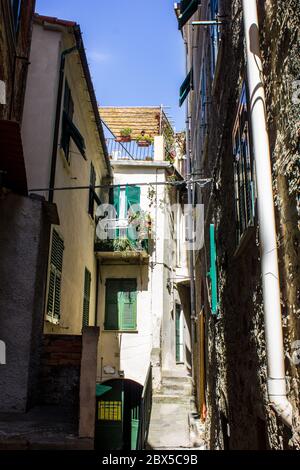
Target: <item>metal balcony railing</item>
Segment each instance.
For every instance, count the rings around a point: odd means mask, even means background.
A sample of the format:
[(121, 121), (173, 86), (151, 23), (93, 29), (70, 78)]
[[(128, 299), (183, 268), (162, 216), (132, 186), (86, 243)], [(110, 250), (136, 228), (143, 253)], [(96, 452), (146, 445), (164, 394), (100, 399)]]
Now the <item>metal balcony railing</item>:
[(141, 223), (141, 225), (137, 224), (129, 224), (128, 219), (105, 219), (105, 226), (102, 231), (101, 236), (99, 236), (99, 230), (96, 231), (95, 250), (97, 252), (144, 252), (148, 253), (150, 233), (150, 226)]
[(152, 365), (150, 365), (148, 371), (145, 382), (142, 395), (140, 407), (140, 417), (138, 437), (138, 443), (137, 450), (145, 450), (149, 431), (151, 414), (152, 406)]
[(112, 160), (131, 160), (148, 161), (152, 161), (154, 157), (154, 145), (152, 144), (146, 147), (140, 147), (136, 141), (132, 140), (129, 142), (118, 142), (113, 138), (107, 138), (106, 141), (109, 155)]

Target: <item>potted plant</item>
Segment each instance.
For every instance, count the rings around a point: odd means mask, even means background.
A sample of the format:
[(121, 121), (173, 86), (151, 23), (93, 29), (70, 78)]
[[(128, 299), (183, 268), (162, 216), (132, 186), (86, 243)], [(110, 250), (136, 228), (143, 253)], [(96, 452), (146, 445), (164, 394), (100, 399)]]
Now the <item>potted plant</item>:
[(141, 134), (136, 137), (137, 145), (140, 147), (147, 147), (151, 145), (153, 143), (154, 139), (150, 136), (145, 134), (144, 130)]
[(120, 130), (120, 136), (116, 138), (116, 142), (129, 142), (131, 141), (131, 137), (132, 129), (130, 128), (125, 128)]

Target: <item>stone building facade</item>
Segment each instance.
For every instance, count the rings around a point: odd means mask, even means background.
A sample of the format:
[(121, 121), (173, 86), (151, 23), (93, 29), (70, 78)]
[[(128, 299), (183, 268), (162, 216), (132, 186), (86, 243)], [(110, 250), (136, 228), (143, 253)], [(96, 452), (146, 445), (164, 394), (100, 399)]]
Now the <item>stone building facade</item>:
[[(300, 168), (299, 141), (299, 85), (300, 69), (299, 50), (300, 6), (298, 1), (257, 1), (264, 79), (267, 101), (267, 117), (269, 132), (277, 230), (286, 376), (289, 399), (293, 406), (294, 420), (292, 431), (286, 427), (269, 405), (266, 386), (267, 374), (261, 271), (254, 161), (248, 103), (246, 59), (242, 1), (204, 1), (181, 31), (187, 46), (187, 71), (193, 68), (193, 84), (188, 96), (189, 138), (193, 172), (199, 178), (211, 178), (211, 182), (203, 188), (194, 190), (194, 202), (205, 204), (205, 248), (195, 254), (197, 321), (205, 324), (205, 365), (199, 350), (196, 367), (196, 379), (200, 410), (205, 418), (207, 407), (206, 436), (210, 449), (299, 449), (299, 349), (300, 325), (299, 224), (300, 220), (299, 199)], [(207, 275), (211, 265), (211, 225), (214, 229), (216, 248), (217, 311), (213, 312), (212, 283)], [(191, 25), (192, 20), (220, 20), (218, 25)], [(239, 144), (245, 146), (247, 165), (241, 169), (241, 151), (236, 139), (240, 139)], [(206, 378), (205, 393), (200, 390), (204, 373)], [(241, 126), (247, 124), (247, 142)]]

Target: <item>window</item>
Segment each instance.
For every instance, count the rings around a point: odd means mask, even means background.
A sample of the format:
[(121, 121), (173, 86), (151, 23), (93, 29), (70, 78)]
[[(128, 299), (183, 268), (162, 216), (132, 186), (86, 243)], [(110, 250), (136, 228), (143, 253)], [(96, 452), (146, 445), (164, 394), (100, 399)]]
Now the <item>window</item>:
[(250, 144), (250, 137), (246, 91), (246, 87), (244, 84), (243, 87), (238, 109), (236, 120), (233, 133), (234, 176), (235, 198), (236, 219), (237, 229), (237, 244), (239, 244), (243, 236), (249, 227), (254, 226), (255, 208), (255, 187), (254, 166), (253, 157)]
[(181, 107), (187, 97), (189, 93), (193, 87), (193, 69), (191, 69), (181, 86), (180, 88), (180, 92), (179, 105)]
[(62, 272), (63, 262), (63, 257), (64, 245), (63, 241), (55, 230), (53, 230), (51, 249), (50, 262), (49, 284), (48, 289), (47, 314), (48, 318), (54, 323), (58, 323), (60, 318), (61, 289)]
[[(218, 51), (219, 47), (219, 42), (220, 34), (219, 25), (213, 25), (210, 27), (211, 45), (210, 47), (211, 51), (211, 71), (212, 77), (214, 76), (217, 62)], [(215, 20), (218, 19), (219, 7), (218, 3), (219, 4), (218, 0), (211, 0), (210, 4), (211, 16), (211, 20)]]
[(105, 330), (135, 331), (137, 326), (136, 322), (137, 312), (137, 284), (136, 279), (108, 279), (106, 282), (106, 293), (105, 316)]
[(90, 299), (90, 295), (91, 277), (91, 273), (85, 267), (84, 282), (83, 303), (83, 315), (82, 326), (85, 327), (85, 326), (89, 326), (89, 319)]
[(114, 206), (116, 219), (118, 220), (117, 227), (113, 234), (108, 238), (127, 238), (132, 241), (136, 240), (136, 232), (135, 227), (128, 226), (127, 222), (128, 218), (128, 214), (130, 210), (135, 213), (137, 212), (140, 204), (140, 186), (127, 186), (125, 187), (116, 187), (111, 189), (110, 194), (110, 204)]
[(216, 315), (218, 311), (218, 294), (217, 271), (217, 257), (215, 237), (215, 228), (214, 224), (210, 224), (210, 270), (208, 276), (211, 282), (211, 310), (213, 315)]
[(65, 81), (64, 103), (63, 108), (62, 134), (61, 139), (61, 146), (63, 150), (68, 163), (70, 162), (70, 143), (71, 137), (74, 142), (82, 156), (86, 159), (85, 152), (85, 143), (84, 139), (79, 131), (76, 127), (73, 122), (74, 108), (74, 103), (72, 97), (70, 88), (67, 81)]
[(179, 28), (180, 30), (184, 26), (197, 10), (200, 3), (200, 1), (198, 0), (181, 0), (180, 3), (180, 15), (178, 19)]
[(204, 60), (203, 62), (201, 74), (201, 129), (202, 145), (204, 145), (204, 138), (206, 133), (207, 123), (207, 91), (206, 70), (206, 64)]
[(12, 11), (13, 23), (15, 33), (17, 33), (19, 28), (20, 19), (21, 13), (21, 0), (11, 0), (11, 7)]
[(91, 162), (90, 177), (90, 182), (89, 197), (88, 212), (94, 220), (94, 209), (95, 201), (99, 206), (101, 203), (101, 201), (95, 190), (96, 182), (96, 173), (93, 165)]

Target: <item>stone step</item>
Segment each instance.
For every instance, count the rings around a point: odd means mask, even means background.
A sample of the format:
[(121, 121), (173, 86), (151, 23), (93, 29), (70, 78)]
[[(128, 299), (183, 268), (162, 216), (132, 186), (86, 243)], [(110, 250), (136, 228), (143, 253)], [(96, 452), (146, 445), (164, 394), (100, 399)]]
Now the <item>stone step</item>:
[(157, 403), (176, 404), (182, 404), (189, 405), (190, 403), (191, 397), (188, 395), (184, 395), (178, 396), (178, 393), (177, 395), (162, 393), (158, 393), (160, 394), (155, 394), (152, 399), (153, 403)]
[(161, 394), (165, 395), (180, 396), (178, 397), (187, 396), (191, 396), (192, 394), (192, 390), (193, 390), (191, 385), (164, 385), (161, 390)]
[(172, 377), (168, 377), (162, 376), (162, 384), (165, 385), (192, 385), (193, 383), (193, 382), (192, 378), (187, 376), (185, 377), (180, 377), (176, 376)]

